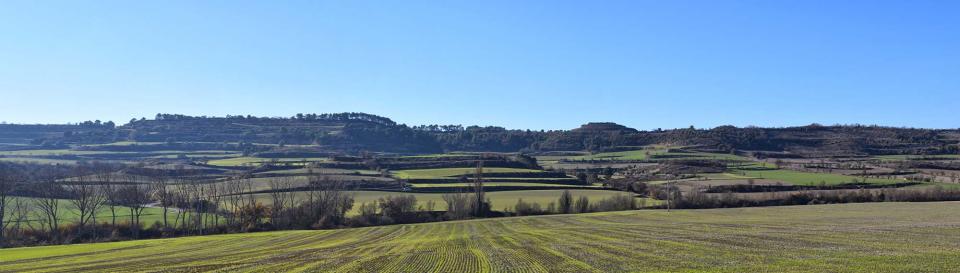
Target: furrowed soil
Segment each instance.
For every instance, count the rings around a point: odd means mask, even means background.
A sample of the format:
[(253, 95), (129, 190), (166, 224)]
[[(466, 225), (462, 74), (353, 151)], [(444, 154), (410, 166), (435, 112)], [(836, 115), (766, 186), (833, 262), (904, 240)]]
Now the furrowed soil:
[(150, 271), (179, 272), (211, 271), (232, 272), (722, 272), (955, 272), (960, 264), (960, 202), (933, 203), (882, 203), (671, 211), (652, 210), (566, 215), (506, 218), (334, 230), (273, 232), (92, 244), (22, 248), (0, 250), (0, 272), (85, 272)]

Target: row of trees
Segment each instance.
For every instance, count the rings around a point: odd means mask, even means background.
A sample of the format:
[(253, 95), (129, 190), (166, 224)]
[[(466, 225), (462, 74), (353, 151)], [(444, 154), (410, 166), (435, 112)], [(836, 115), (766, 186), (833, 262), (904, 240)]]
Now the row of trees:
[[(492, 216), (552, 214), (634, 209), (638, 207), (633, 197), (626, 195), (592, 202), (584, 196), (574, 199), (569, 191), (565, 191), (556, 202), (543, 209), (536, 203), (532, 204), (519, 200), (513, 211), (508, 210), (503, 214), (491, 214), (489, 200), (472, 193), (452, 193), (443, 195), (446, 209), (440, 211), (432, 200), (421, 205), (413, 195), (388, 196), (371, 203), (360, 203), (357, 215), (349, 216), (348, 212), (354, 208), (354, 196), (347, 191), (344, 182), (320, 175), (310, 177), (305, 181), (292, 177), (274, 177), (267, 179), (268, 192), (258, 195), (252, 178), (242, 176), (224, 181), (210, 181), (187, 169), (170, 169), (148, 168), (126, 169), (119, 166), (93, 164), (77, 166), (67, 176), (43, 175), (46, 179), (29, 183), (17, 170), (0, 168), (0, 220), (3, 224), (0, 242), (13, 245), (54, 244), (238, 232), (289, 229), (315, 229), (453, 220)], [(142, 218), (148, 210), (155, 210), (155, 223), (143, 223)], [(13, 197), (12, 193), (22, 194), (24, 188), (31, 188), (30, 197)]]
[[(254, 194), (257, 189), (249, 176), (239, 176), (223, 181), (211, 180), (192, 170), (183, 168), (170, 169), (135, 167), (128, 168), (103, 164), (81, 164), (67, 171), (53, 171), (43, 168), (20, 170), (4, 163), (0, 168), (0, 244), (24, 245), (70, 243), (122, 239), (127, 238), (162, 237), (276, 229), (300, 229), (346, 226), (347, 213), (353, 207), (353, 196), (344, 191), (346, 186), (343, 182), (319, 175), (310, 177), (306, 183), (291, 177), (277, 177), (269, 179), (269, 202)], [(153, 223), (143, 223), (142, 218), (150, 209), (157, 220)]]
[[(146, 186), (134, 183), (116, 184), (112, 182), (116, 177), (110, 173), (112, 166), (101, 164), (77, 167), (73, 170), (74, 178), (67, 180), (58, 179), (56, 170), (40, 168), (27, 171), (8, 164), (0, 166), (0, 220), (3, 224), (0, 230), (0, 245), (23, 238), (13, 238), (28, 231), (35, 240), (46, 242), (61, 242), (64, 238), (64, 219), (68, 218), (74, 221), (66, 228), (74, 230), (70, 240), (97, 236), (98, 213), (108, 207), (112, 217), (110, 226), (115, 229), (118, 227), (117, 220), (119, 208), (129, 209), (130, 223), (138, 223), (139, 217), (151, 199), (149, 190)], [(14, 197), (14, 193), (31, 196), (30, 198)], [(100, 184), (88, 183), (95, 179), (106, 182)]]

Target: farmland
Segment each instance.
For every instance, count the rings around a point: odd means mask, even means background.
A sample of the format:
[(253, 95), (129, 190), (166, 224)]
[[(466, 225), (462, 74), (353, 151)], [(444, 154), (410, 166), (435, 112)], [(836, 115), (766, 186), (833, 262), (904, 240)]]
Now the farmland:
[[(40, 222), (42, 217), (38, 208), (31, 205), (35, 198), (19, 197), (11, 199), (19, 199), (31, 208), (24, 222), (19, 223), (25, 228), (31, 227), (41, 229), (45, 228)], [(58, 200), (59, 210), (57, 214), (62, 225), (75, 223), (79, 217), (79, 211), (75, 209), (69, 200)], [(151, 225), (156, 222), (161, 222), (163, 218), (163, 208), (148, 207), (143, 209), (140, 219), (140, 223), (147, 225)], [(117, 206), (115, 208), (117, 223), (129, 223), (131, 214), (129, 207)], [(110, 223), (112, 219), (112, 215), (109, 207), (103, 207), (96, 212), (96, 222), (101, 223)], [(169, 209), (167, 217), (171, 222), (177, 215), (175, 209)], [(14, 219), (6, 219), (10, 225), (14, 224)], [(8, 200), (11, 204), (16, 201)]]
[[(823, 184), (826, 185), (835, 185), (851, 183), (860, 183), (864, 182), (864, 178), (837, 174), (823, 173), (818, 173), (802, 172), (790, 170), (745, 170), (734, 174), (739, 176), (776, 180), (795, 185), (804, 185), (811, 186)], [(866, 183), (871, 184), (891, 184), (904, 181), (892, 179), (870, 178), (866, 178)]]
[(958, 201), (934, 203), (884, 203), (700, 210), (638, 211), (493, 219), (320, 231), (291, 231), (194, 237), (0, 250), (0, 271), (85, 272), (160, 270), (175, 271), (250, 271), (273, 272), (283, 271), (386, 272), (627, 272), (636, 271), (693, 272), (950, 272), (960, 261), (960, 218)]
[(557, 160), (562, 159), (576, 161), (615, 161), (648, 160), (692, 159), (740, 160), (747, 160), (746, 158), (739, 156), (728, 154), (693, 152), (678, 152), (674, 151), (682, 147), (657, 146), (642, 147), (642, 149), (614, 152), (609, 152), (578, 156), (564, 157), (549, 157), (545, 159)]
[[(476, 170), (475, 168), (443, 168), (441, 169), (425, 169), (409, 170), (395, 171), (395, 177), (403, 179), (424, 179), (448, 177), (455, 177), (463, 175), (473, 175)], [(508, 168), (484, 168), (483, 173), (511, 173), (540, 172), (539, 170)]]
[(236, 157), (233, 158), (214, 160), (209, 161), (208, 164), (216, 166), (224, 166), (228, 167), (237, 166), (248, 166), (246, 165), (256, 166), (265, 163), (288, 163), (295, 164), (300, 163), (301, 166), (305, 162), (319, 162), (326, 161), (328, 158), (282, 158), (278, 159), (249, 157)]
[[(499, 191), (486, 193), (486, 197), (490, 199), (492, 209), (502, 211), (512, 210), (517, 201), (521, 199), (528, 203), (536, 203), (543, 207), (547, 207), (551, 203), (555, 203), (564, 190), (519, 190), (517, 191)], [(418, 207), (426, 207), (428, 202), (433, 202), (437, 211), (446, 211), (446, 204), (443, 198), (444, 193), (406, 193), (375, 191), (347, 191), (354, 199), (354, 206), (348, 215), (355, 215), (359, 213), (359, 205), (365, 203), (372, 204), (380, 198), (391, 196), (412, 196), (416, 198)], [(576, 197), (584, 196), (593, 201), (597, 201), (620, 195), (630, 195), (624, 192), (608, 190), (585, 190), (571, 189), (571, 194)], [(648, 206), (659, 205), (659, 201), (646, 198), (637, 198), (638, 202)], [(255, 197), (260, 203), (270, 204), (270, 196), (266, 194), (256, 194)], [(306, 193), (299, 193), (294, 198), (301, 201), (306, 199)]]

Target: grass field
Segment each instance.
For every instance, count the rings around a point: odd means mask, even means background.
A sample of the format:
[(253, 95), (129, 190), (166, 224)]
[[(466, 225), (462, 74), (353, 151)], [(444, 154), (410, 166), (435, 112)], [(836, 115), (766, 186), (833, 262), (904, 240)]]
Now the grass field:
[[(187, 151), (167, 150), (144, 152), (88, 151), (80, 150), (58, 149), (52, 150), (29, 150), (7, 151), (0, 151), (0, 161), (26, 163), (49, 164), (75, 164), (80, 161), (91, 161), (122, 163), (126, 162), (129, 163), (144, 159), (176, 159), (182, 156), (189, 158), (198, 159), (208, 158), (217, 159), (228, 157), (239, 157), (241, 154), (232, 151), (216, 150)], [(65, 157), (68, 156), (72, 158), (54, 158), (57, 157)]]
[[(473, 175), (477, 169), (474, 168), (442, 168), (438, 169), (420, 169), (395, 171), (394, 176), (401, 179), (428, 179), (433, 178), (454, 177), (464, 175)], [(536, 172), (543, 172), (539, 170), (528, 169), (510, 168), (488, 167), (490, 168), (483, 168), (483, 173), (513, 173)]]
[(432, 154), (416, 155), (405, 156), (401, 156), (401, 158), (436, 158), (438, 159), (448, 157), (457, 157), (472, 156), (476, 156), (479, 154), (477, 153), (459, 153), (453, 152), (455, 153)]
[[(545, 209), (549, 203), (557, 201), (564, 190), (520, 190), (514, 191), (489, 192), (484, 195), (490, 199), (492, 210), (503, 211), (508, 208), (512, 210), (517, 201), (521, 198), (528, 203), (538, 203)], [(435, 205), (435, 210), (442, 211), (446, 210), (446, 204), (443, 198), (444, 193), (409, 193), (393, 192), (371, 191), (349, 191), (353, 196), (355, 200), (354, 207), (348, 214), (353, 216), (359, 214), (359, 206), (363, 203), (373, 203), (382, 197), (404, 195), (412, 195), (416, 197), (419, 206), (426, 208), (428, 202), (433, 201)], [(624, 192), (607, 190), (580, 190), (574, 189), (569, 191), (574, 197), (585, 196), (593, 202), (619, 195), (628, 194)], [(258, 194), (254, 197), (260, 202), (266, 204), (270, 204), (271, 200), (269, 194)], [(648, 199), (644, 201), (649, 207), (661, 203), (657, 200)], [(297, 200), (305, 200), (306, 194), (301, 192), (296, 195)]]
[(234, 157), (236, 158), (231, 158), (215, 160), (208, 161), (208, 165), (229, 167), (251, 165), (258, 165), (263, 163), (272, 162), (301, 162), (305, 161), (312, 162), (322, 162), (327, 161), (330, 159), (325, 157), (321, 158), (268, 158), (246, 157)]
[[(20, 157), (0, 157), (0, 161), (9, 162), (23, 163), (42, 164), (63, 164), (68, 165), (77, 164), (77, 160), (48, 159), (42, 158)], [(99, 161), (102, 162), (109, 162), (107, 161)]]
[(884, 160), (901, 160), (922, 159), (943, 159), (947, 160), (952, 159), (960, 159), (960, 155), (951, 154), (949, 155), (892, 155), (874, 156), (874, 158)]
[(0, 272), (96, 272), (141, 271), (195, 272), (199, 271), (244, 272), (634, 272), (645, 271), (668, 272), (955, 272), (960, 261), (960, 202), (937, 203), (882, 203), (703, 210), (639, 211), (510, 218), (318, 231), (293, 231), (179, 238), (0, 250)]
[[(519, 181), (517, 182), (483, 182), (484, 186), (489, 187), (499, 187), (503, 186), (522, 187), (542, 187), (546, 188), (555, 187), (572, 187), (593, 188), (597, 188), (600, 186), (588, 185), (577, 185), (555, 184), (545, 183), (523, 182)], [(458, 187), (468, 189), (474, 187), (474, 183), (438, 183), (434, 184), (428, 183), (420, 183), (416, 184), (410, 184), (412, 189), (437, 188), (445, 188)]]
[(313, 174), (343, 174), (347, 175), (351, 174), (366, 175), (379, 175), (380, 173), (376, 171), (366, 170), (339, 169), (331, 168), (315, 168), (311, 169), (305, 168), (298, 169), (282, 170), (262, 172), (258, 174), (285, 174), (289, 175), (294, 174), (302, 174), (304, 175), (312, 173)]
[[(61, 225), (75, 223), (79, 217), (78, 210), (76, 210), (72, 203), (67, 200), (59, 200), (59, 214)], [(162, 221), (163, 213), (162, 208), (145, 208), (141, 215), (140, 222), (145, 226), (151, 225), (155, 222)], [(33, 205), (28, 205), (32, 208), (27, 220), (21, 224), (30, 225), (39, 229), (43, 227), (39, 221), (41, 211)], [(108, 223), (112, 221), (112, 216), (109, 207), (105, 206), (97, 211), (96, 221), (100, 223)], [(129, 222), (130, 212), (128, 207), (116, 206), (117, 223), (124, 223)], [(171, 208), (168, 212), (168, 220), (172, 221), (177, 213)], [(25, 204), (32, 204), (33, 198), (15, 197), (26, 201)], [(7, 218), (6, 221), (12, 221), (12, 219)], [(12, 207), (13, 200), (9, 203)], [(7, 211), (8, 215), (13, 212)]]
[(659, 160), (682, 159), (704, 159), (727, 160), (748, 160), (747, 158), (735, 155), (727, 154), (708, 153), (698, 152), (668, 152), (669, 149), (678, 147), (659, 147), (647, 149), (615, 152), (600, 153), (589, 155), (565, 157), (566, 158), (552, 157), (550, 159), (558, 160), (560, 159), (577, 160), (619, 161), (638, 160)]
[[(782, 170), (750, 170), (736, 171), (735, 174), (740, 176), (767, 179), (777, 180), (796, 185), (818, 185), (822, 182), (827, 185), (834, 185), (863, 182), (863, 178), (859, 177), (827, 173), (812, 173), (780, 169)], [(891, 184), (905, 181), (893, 179), (867, 178), (867, 183), (876, 184)]]

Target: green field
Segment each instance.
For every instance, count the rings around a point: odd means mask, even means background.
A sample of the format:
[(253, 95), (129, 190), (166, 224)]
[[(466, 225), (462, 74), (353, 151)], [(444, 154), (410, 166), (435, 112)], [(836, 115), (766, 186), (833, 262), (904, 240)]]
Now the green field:
[(873, 158), (884, 160), (908, 160), (915, 159), (913, 160), (920, 159), (960, 159), (960, 155), (952, 154), (947, 155), (892, 155), (874, 156)]
[[(568, 187), (591, 188), (599, 188), (599, 186), (589, 185), (571, 185), (561, 184), (541, 183), (523, 182), (517, 181), (519, 182), (483, 182), (484, 186), (489, 187), (501, 187), (505, 186), (518, 187), (539, 187), (548, 188), (563, 187), (570, 188)], [(430, 183), (420, 183), (416, 184), (410, 184), (412, 189), (439, 188), (449, 188), (458, 187), (468, 189), (474, 187), (474, 183), (438, 183), (434, 184)]]
[(285, 162), (293, 162), (293, 163), (306, 161), (311, 162), (322, 162), (327, 161), (330, 159), (325, 157), (321, 158), (269, 158), (247, 157), (237, 157), (231, 158), (207, 161), (207, 164), (216, 166), (230, 167), (252, 165), (258, 165), (263, 163), (274, 162), (282, 163)]
[[(408, 170), (394, 171), (394, 176), (401, 179), (427, 179), (434, 178), (455, 177), (463, 175), (472, 176), (476, 170), (475, 168), (441, 168), (439, 169), (422, 169)], [(537, 172), (542, 172), (541, 170), (510, 168), (488, 167), (490, 168), (483, 168), (483, 173), (514, 173)]]
[(478, 153), (444, 153), (442, 154), (429, 154), (419, 155), (401, 156), (401, 158), (436, 158), (438, 159), (448, 157), (457, 157), (472, 156), (476, 156), (480, 154)]
[[(122, 163), (127, 162), (133, 162), (145, 159), (176, 159), (182, 156), (194, 159), (202, 159), (206, 158), (217, 159), (228, 157), (239, 157), (241, 154), (232, 151), (216, 150), (187, 151), (167, 150), (144, 152), (89, 151), (81, 150), (58, 149), (52, 150), (41, 150), (0, 151), (0, 161), (26, 163), (49, 164), (75, 164), (80, 161), (92, 161)], [(67, 156), (72, 158), (56, 158), (58, 157), (64, 157)]]
[(84, 155), (105, 154), (114, 153), (116, 152), (98, 151), (81, 151), (65, 149), (45, 150), (37, 149), (39, 150), (29, 150), (7, 151), (0, 151), (0, 155), (9, 156), (47, 156), (70, 155)]
[[(835, 185), (851, 183), (858, 183), (863, 182), (863, 178), (838, 174), (824, 173), (813, 173), (779, 169), (781, 170), (743, 170), (741, 174), (740, 171), (734, 173), (738, 175), (748, 177), (777, 180), (789, 183), (795, 185), (808, 185), (812, 186), (821, 184), (821, 182), (826, 185)], [(867, 178), (867, 183), (874, 184), (890, 184), (906, 181), (893, 179)]]
[(0, 155), (7, 156), (18, 156), (22, 157), (39, 156), (57, 156), (74, 155), (79, 156), (100, 155), (123, 154), (127, 155), (144, 154), (177, 155), (182, 154), (189, 155), (193, 154), (202, 155), (233, 155), (237, 152), (222, 150), (206, 150), (190, 151), (166, 150), (143, 152), (129, 152), (107, 151), (92, 151), (80, 150), (57, 149), (53, 150), (29, 150), (7, 151), (0, 151)]
[[(58, 214), (60, 219), (61, 225), (75, 223), (79, 216), (78, 210), (67, 200), (60, 200), (59, 205), (60, 209)], [(163, 208), (145, 208), (140, 217), (140, 222), (146, 227), (156, 222), (162, 222), (163, 218)], [(42, 217), (40, 209), (31, 205), (31, 210), (27, 220), (22, 224), (32, 226), (39, 229), (44, 228), (38, 220)], [(97, 213), (96, 220), (100, 223), (110, 223), (112, 220), (112, 216), (108, 206), (103, 206)], [(130, 212), (128, 207), (116, 206), (117, 223), (125, 223), (129, 222)], [(168, 219), (172, 224), (173, 219), (178, 213), (172, 209), (168, 209)], [(16, 197), (27, 201), (27, 204), (31, 204), (32, 198)], [(12, 217), (12, 212), (8, 211), (8, 216)], [(9, 200), (11, 206), (14, 201)], [(9, 218), (4, 221), (13, 221)]]
[(379, 175), (380, 173), (376, 171), (366, 170), (339, 169), (329, 168), (315, 168), (311, 169), (307, 168), (301, 168), (297, 169), (281, 170), (261, 172), (257, 174), (303, 174), (303, 175), (310, 174), (337, 174), (350, 175), (354, 174), (361, 175)]
[[(549, 203), (557, 201), (564, 190), (519, 190), (511, 191), (487, 192), (485, 196), (490, 199), (492, 210), (503, 211), (507, 209), (512, 210), (517, 201), (522, 198), (526, 203), (538, 203), (545, 209)], [(418, 206), (426, 208), (428, 202), (433, 201), (435, 205), (435, 210), (440, 211), (446, 211), (446, 204), (443, 198), (444, 193), (413, 193), (370, 191), (349, 191), (353, 196), (355, 201), (353, 209), (347, 214), (352, 215), (359, 215), (359, 206), (363, 203), (372, 203), (383, 197), (403, 195), (413, 195), (418, 200)], [(585, 196), (594, 202), (619, 195), (629, 194), (628, 193), (619, 191), (605, 190), (583, 190), (573, 189), (569, 191), (574, 197)], [(255, 194), (256, 201), (266, 204), (271, 204), (270, 194)], [(647, 199), (643, 201), (649, 206), (660, 204), (658, 200)], [(300, 192), (294, 197), (301, 202), (306, 199), (306, 193)]]
[(880, 203), (702, 210), (638, 211), (508, 218), (318, 231), (291, 231), (25, 248), (0, 250), (0, 272), (91, 272), (146, 271), (195, 272), (200, 271), (242, 272), (634, 272), (645, 271), (668, 272), (955, 272), (960, 261), (960, 215), (960, 202), (934, 203)]
[[(42, 164), (64, 164), (66, 165), (77, 164), (77, 160), (50, 159), (41, 158), (23, 157), (0, 157), (0, 161), (9, 162), (23, 163)], [(108, 162), (106, 161), (99, 161), (102, 162)]]
[(556, 160), (562, 159), (573, 160), (613, 161), (651, 160), (689, 159), (704, 159), (727, 160), (748, 160), (747, 158), (735, 155), (729, 154), (694, 152), (668, 152), (669, 149), (679, 147), (658, 147), (639, 150), (600, 153), (581, 156), (574, 156), (561, 158), (555, 157), (550, 158)]

